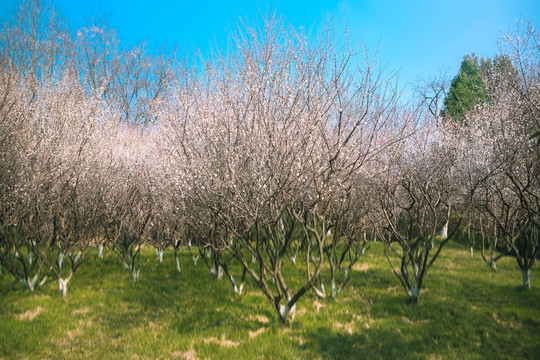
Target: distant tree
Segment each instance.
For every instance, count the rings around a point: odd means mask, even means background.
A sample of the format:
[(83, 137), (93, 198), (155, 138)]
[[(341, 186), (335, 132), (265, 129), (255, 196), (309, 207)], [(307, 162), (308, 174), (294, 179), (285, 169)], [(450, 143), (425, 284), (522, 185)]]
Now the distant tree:
[(540, 49), (540, 32), (530, 20), (519, 20), (516, 25), (515, 30), (510, 31), (499, 39), (499, 51), (509, 57), (516, 69), (517, 77), (519, 80), (511, 85), (511, 89), (516, 92), (525, 107), (527, 112), (534, 121), (534, 128), (532, 131), (531, 139), (537, 139), (537, 146), (540, 146), (540, 106), (538, 100), (539, 86), (538, 88)]
[(115, 111), (116, 121), (143, 129), (155, 120), (154, 116), (166, 96), (171, 80), (171, 61), (175, 53), (168, 53), (164, 50), (154, 51), (149, 50), (144, 42), (132, 46), (123, 44), (117, 36), (115, 30), (110, 28), (104, 20), (92, 22), (77, 31), (69, 56), (72, 60), (70, 64), (70, 70), (84, 80), (85, 90), (88, 96), (96, 96), (106, 101), (108, 106)]
[(448, 94), (444, 102), (444, 114), (458, 121), (463, 121), (466, 113), (471, 110), (477, 105), (487, 101), (489, 96), (486, 85), (482, 75), (481, 63), (487, 62), (483, 58), (480, 62), (477, 56), (473, 53), (472, 55), (466, 55), (461, 64), (460, 69), (456, 77), (452, 80)]
[(415, 89), (415, 95), (419, 104), (431, 114), (438, 124), (444, 114), (446, 97), (448, 96), (448, 92), (450, 85), (450, 80), (446, 73), (441, 72), (440, 74), (434, 77), (419, 79)]
[(512, 89), (519, 87), (519, 75), (517, 69), (515, 68), (509, 55), (495, 55), (493, 59), (489, 58), (480, 60), (481, 75), (485, 83), (488, 97), (490, 102), (491, 102), (500, 97), (506, 92)]

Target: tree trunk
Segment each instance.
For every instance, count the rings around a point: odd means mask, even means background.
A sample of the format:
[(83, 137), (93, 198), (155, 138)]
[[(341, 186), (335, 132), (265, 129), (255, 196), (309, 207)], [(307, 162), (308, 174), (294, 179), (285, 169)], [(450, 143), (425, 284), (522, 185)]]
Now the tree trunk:
[(245, 278), (247, 271), (244, 267), (243, 271), (240, 285), (238, 288), (236, 283), (234, 283), (234, 289), (236, 294), (241, 295), (242, 295), (243, 288), (244, 286)]
[(133, 267), (131, 270), (133, 281), (135, 283), (139, 281), (140, 269), (140, 268)]
[(222, 280), (223, 272), (223, 268), (220, 264), (218, 267), (216, 276), (218, 280)]
[(244, 283), (242, 282), (239, 287), (236, 282), (236, 281), (232, 275), (228, 275), (231, 283), (233, 287), (234, 293), (238, 295), (241, 295), (243, 290)]
[(180, 263), (179, 260), (178, 255), (179, 254), (175, 253), (175, 257), (176, 269), (179, 274), (181, 271)]
[(39, 276), (39, 272), (36, 272), (33, 277), (30, 278), (30, 275), (27, 277), (20, 279), (19, 280), (24, 287), (27, 291), (31, 292), (44, 285), (48, 277), (49, 276), (44, 276), (42, 280), (38, 283)]
[(317, 296), (322, 299), (326, 298), (326, 294), (324, 284), (322, 280), (320, 280), (321, 285), (321, 289), (320, 289), (315, 286), (313, 288)]
[(104, 246), (100, 244), (98, 247), (98, 256), (100, 259), (103, 258), (103, 252)]
[(67, 298), (67, 285), (69, 281), (69, 278), (64, 279), (60, 278), (58, 279), (59, 283), (59, 289), (63, 299), (66, 300)]
[(23, 286), (27, 291), (32, 292), (34, 289), (34, 282), (30, 279), (19, 279), (19, 280)]
[(280, 323), (286, 323), (290, 320), (294, 319), (294, 316), (296, 308), (296, 304), (295, 304), (291, 307), (290, 308), (288, 304), (286, 305), (280, 305), (279, 311), (278, 311)]
[(244, 282), (241, 282), (240, 286), (237, 288), (235, 288), (235, 291), (238, 295), (242, 295), (243, 288), (244, 286)]
[(523, 289), (528, 290), (530, 289), (530, 269), (522, 269), (523, 283), (522, 287)]
[(337, 295), (336, 288), (335, 274), (332, 274), (331, 285), (331, 296), (332, 298), (336, 298)]
[(420, 291), (421, 290), (417, 287), (412, 287), (414, 288), (409, 288), (407, 289), (407, 293), (409, 297), (410, 303), (413, 305), (417, 305), (419, 297)]
[(446, 222), (441, 231), (440, 235), (443, 239), (447, 239), (448, 233), (448, 222)]

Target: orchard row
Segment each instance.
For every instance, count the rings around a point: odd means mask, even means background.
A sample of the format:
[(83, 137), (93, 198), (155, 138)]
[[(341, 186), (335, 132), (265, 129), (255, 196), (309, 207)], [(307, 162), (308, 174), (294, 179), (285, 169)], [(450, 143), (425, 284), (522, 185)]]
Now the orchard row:
[[(353, 266), (371, 241), (383, 241), (391, 268), (413, 304), (418, 301), (425, 276), (449, 240), (456, 236), (475, 238), (488, 265), (494, 269), (498, 255), (514, 255), (523, 274), (523, 287), (530, 288), (530, 270), (540, 250), (540, 147), (534, 135), (540, 130), (539, 33), (528, 22), (501, 40), (501, 53), (511, 64), (482, 74), (486, 97), (458, 119), (442, 109), (447, 84), (440, 81), (426, 82), (410, 102), (401, 98), (392, 79), (366, 50), (325, 26), (314, 35), (295, 29), (278, 17), (270, 17), (232, 33), (227, 53), (217, 51), (208, 59), (196, 53), (192, 58), (171, 52), (149, 51), (144, 45), (122, 47), (113, 30), (98, 22), (74, 31), (52, 9), (37, 1), (23, 2), (0, 36), (0, 268), (11, 273), (31, 292), (51, 276), (57, 277), (62, 295), (67, 296), (67, 284), (82, 263), (88, 245), (107, 246), (116, 252), (138, 282), (140, 245), (153, 244), (159, 253), (168, 247), (197, 246), (210, 260), (214, 275), (226, 273), (235, 292), (241, 293), (245, 275), (251, 277), (273, 306), (280, 321), (288, 321), (300, 296), (313, 291), (320, 297), (337, 296), (347, 285)], [(290, 258), (304, 281), (293, 288), (283, 266)], [(232, 261), (242, 266), (243, 275), (236, 278), (227, 270)]]

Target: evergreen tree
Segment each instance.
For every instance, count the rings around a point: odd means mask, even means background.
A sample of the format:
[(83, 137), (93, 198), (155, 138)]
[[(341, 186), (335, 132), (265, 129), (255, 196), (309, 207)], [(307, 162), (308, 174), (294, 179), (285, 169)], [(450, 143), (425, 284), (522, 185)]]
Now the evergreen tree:
[[(489, 97), (487, 87), (482, 76), (482, 69), (478, 58), (474, 53), (471, 55), (466, 55), (462, 61), (458, 75), (452, 80), (448, 95), (444, 102), (443, 114), (458, 121), (463, 121), (466, 113), (471, 110), (477, 105), (486, 102)], [(486, 60), (482, 59), (482, 63), (487, 67)], [(492, 67), (493, 65), (491, 60), (487, 60)]]

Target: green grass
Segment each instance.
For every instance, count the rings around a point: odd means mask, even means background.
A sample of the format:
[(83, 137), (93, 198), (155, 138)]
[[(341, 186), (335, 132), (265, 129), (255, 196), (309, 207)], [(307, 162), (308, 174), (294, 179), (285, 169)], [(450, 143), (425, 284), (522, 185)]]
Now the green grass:
[(540, 358), (540, 270), (534, 267), (531, 276), (533, 290), (520, 292), (521, 274), (512, 258), (500, 259), (497, 272), (490, 272), (478, 255), (471, 259), (468, 248), (450, 243), (428, 274), (417, 308), (408, 305), (406, 295), (391, 271), (379, 245), (375, 244), (359, 261), (348, 286), (337, 300), (319, 300), (311, 293), (299, 300), (294, 323), (281, 327), (268, 301), (252, 283), (247, 282), (242, 297), (235, 296), (227, 279), (214, 280), (202, 261), (195, 268), (187, 252), (181, 255), (182, 274), (176, 274), (171, 250), (166, 253), (162, 264), (158, 264), (151, 248), (142, 249), (140, 283), (133, 284), (129, 273), (111, 251), (105, 250), (104, 259), (97, 259), (97, 249), (90, 249), (84, 263), (70, 282), (67, 302), (61, 299), (55, 281), (51, 281), (42, 289), (29, 294), (8, 274), (0, 275), (0, 358), (13, 359), (70, 358), (147, 359), (349, 359), (353, 358), (444, 359), (482, 359), (486, 358), (531, 359)]

